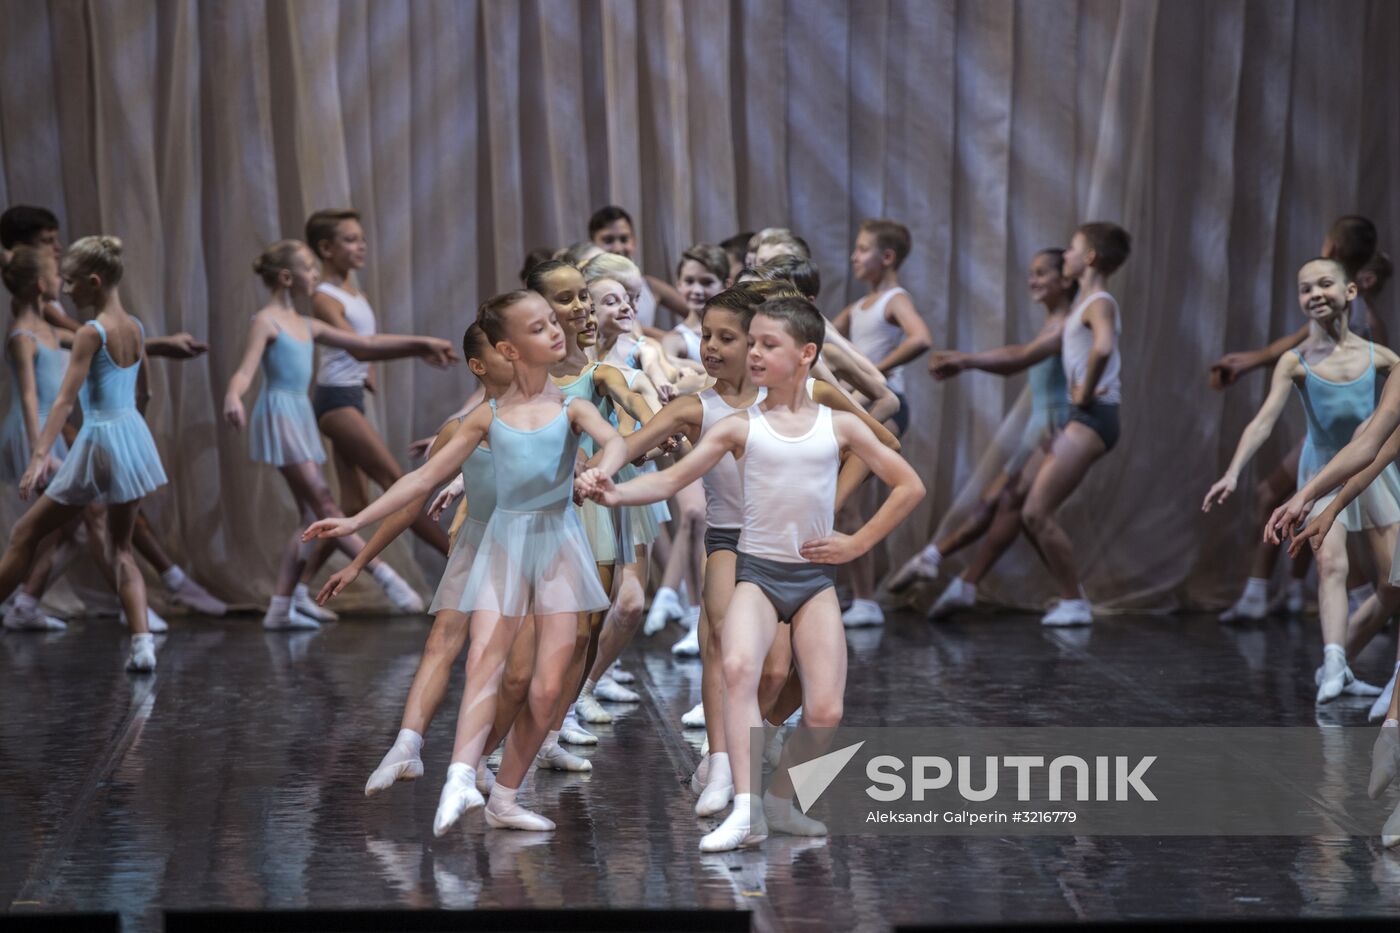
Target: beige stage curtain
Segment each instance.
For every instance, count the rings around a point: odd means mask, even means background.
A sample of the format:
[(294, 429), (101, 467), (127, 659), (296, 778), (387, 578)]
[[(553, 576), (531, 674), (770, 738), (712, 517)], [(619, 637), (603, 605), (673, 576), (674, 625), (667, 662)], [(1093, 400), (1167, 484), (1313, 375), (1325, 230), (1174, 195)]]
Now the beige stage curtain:
[[(857, 224), (866, 216), (898, 217), (912, 228), (915, 248), (901, 273), (940, 346), (981, 348), (1029, 337), (1041, 314), (1025, 297), (1024, 268), (1037, 248), (1064, 243), (1078, 220), (1117, 219), (1134, 234), (1134, 257), (1113, 285), (1123, 304), (1124, 438), (1063, 513), (1090, 595), (1103, 606), (1160, 610), (1222, 601), (1240, 583), (1253, 534), (1248, 493), (1220, 513), (1202, 517), (1198, 504), (1265, 390), (1262, 376), (1222, 395), (1206, 388), (1206, 364), (1225, 349), (1258, 345), (1299, 323), (1292, 278), (1337, 213), (1369, 213), (1393, 249), (1400, 207), (1393, 168), (1400, 156), (1400, 6), (1388, 0), (664, 0), (324, 0), (192, 2), (136, 0), (1, 0), (0, 14), (0, 203), (44, 203), (62, 218), (67, 239), (98, 231), (120, 234), (129, 246), (124, 295), (155, 332), (189, 329), (214, 344), (207, 362), (155, 364), (150, 418), (173, 482), (149, 506), (178, 559), (236, 603), (264, 601), (280, 547), (297, 523), (280, 477), (248, 462), (245, 440), (220, 424), (220, 398), (262, 294), (248, 264), (265, 241), (298, 234), (311, 209), (352, 204), (364, 213), (372, 254), (362, 281), (386, 329), (459, 337), (480, 298), (513, 285), (525, 250), (581, 239), (590, 209), (614, 201), (635, 213), (646, 270), (663, 277), (684, 247), (767, 225), (791, 225), (811, 242), (824, 275), (823, 309), (832, 314), (857, 295), (846, 261)], [(937, 386), (917, 363), (909, 380), (915, 416), (906, 451), (930, 486), (929, 500), (888, 541), (883, 560), (902, 560), (923, 540), (969, 475), (1023, 383), (975, 373)], [(471, 386), (465, 367), (444, 374), (406, 361), (382, 367), (375, 414), (395, 451), (434, 428)], [(1010, 603), (1036, 604), (1050, 591), (1029, 549), (1019, 543), (986, 591)], [(1297, 416), (1258, 458), (1262, 471), (1298, 436)], [(416, 547), (428, 579), (439, 565)]]

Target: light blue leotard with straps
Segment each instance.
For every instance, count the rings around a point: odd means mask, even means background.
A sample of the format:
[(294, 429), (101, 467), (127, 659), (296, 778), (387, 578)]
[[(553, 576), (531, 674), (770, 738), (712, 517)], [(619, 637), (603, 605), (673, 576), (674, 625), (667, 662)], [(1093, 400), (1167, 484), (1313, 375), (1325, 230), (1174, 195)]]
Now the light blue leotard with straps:
[[(11, 404), (0, 430), (0, 482), (17, 483), (27, 468), (31, 457), (29, 440), (25, 425), (18, 371), (11, 365), (12, 395)], [(37, 409), (40, 431), (44, 425), (61, 386), (69, 355), (67, 351), (47, 346), (31, 331), (21, 328), (12, 332), (11, 337), (25, 336), (33, 346), (33, 369), (35, 381)], [(61, 436), (55, 442), (52, 452), (57, 459), (62, 460), (67, 451), (66, 443)]]
[(304, 462), (323, 463), (326, 459), (317, 424), (308, 395), (313, 370), (314, 348), (307, 323), (307, 339), (296, 339), (274, 321), (278, 336), (266, 346), (261, 362), (263, 384), (248, 423), (251, 459), (280, 467)]
[(457, 608), (462, 612), (491, 611), (509, 617), (602, 611), (609, 606), (609, 598), (600, 584), (593, 554), (572, 501), (575, 464), (580, 443), (566, 412), (573, 399), (566, 398), (554, 419), (533, 431), (512, 427), (500, 418), (495, 399), (490, 402), (493, 416), (488, 435), (494, 464), (496, 501)]
[[(1331, 458), (1351, 441), (1356, 430), (1375, 410), (1377, 385), (1374, 344), (1369, 344), (1370, 362), (1365, 372), (1352, 381), (1340, 383), (1324, 379), (1312, 370), (1301, 352), (1293, 350), (1304, 370), (1303, 380), (1294, 384), (1307, 416), (1307, 434), (1300, 457), (1297, 482), (1300, 488), (1321, 470)], [(1339, 516), (1338, 521), (1348, 531), (1353, 532), (1372, 527), (1384, 527), (1400, 521), (1400, 474), (1392, 462)], [(1335, 492), (1317, 502), (1312, 514), (1316, 514), (1336, 496)]]
[(1060, 355), (1054, 354), (1034, 364), (1027, 370), (1028, 384), (1031, 394), (1031, 412), (1019, 443), (1005, 469), (1007, 475), (1019, 474), (1036, 450), (1067, 423), (1070, 412), (1069, 391)]
[(102, 344), (94, 355), (80, 393), (84, 422), (63, 464), (44, 492), (50, 498), (66, 505), (117, 504), (139, 499), (168, 482), (154, 440), (135, 402), (137, 378), (145, 355), (127, 367), (118, 366), (108, 351), (106, 330), (96, 319), (83, 326), (95, 327)]

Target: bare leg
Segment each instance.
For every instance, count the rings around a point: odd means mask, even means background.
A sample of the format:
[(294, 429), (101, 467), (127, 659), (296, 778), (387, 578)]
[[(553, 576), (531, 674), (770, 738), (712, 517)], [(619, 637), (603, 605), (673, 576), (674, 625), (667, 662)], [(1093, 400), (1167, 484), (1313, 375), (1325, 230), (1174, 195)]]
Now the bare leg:
[(26, 578), (38, 554), (40, 545), (49, 534), (61, 528), (82, 511), (79, 507), (64, 505), (41, 495), (15, 524), (3, 555), (0, 559), (0, 599), (7, 598)]
[(1005, 473), (1001, 473), (984, 489), (975, 510), (952, 531), (934, 542), (942, 557), (947, 557), (972, 544), (981, 538), (992, 528), (1004, 491), (1013, 481)]
[(701, 683), (702, 702), (707, 712), (705, 722), (710, 754), (727, 753), (727, 746), (723, 725), (723, 683), (722, 664), (723, 624), (734, 591), (736, 554), (727, 550), (716, 550), (706, 561), (703, 589), (703, 611), (701, 619), (702, 678)]
[(107, 506), (110, 537), (108, 541), (108, 559), (115, 572), (118, 594), (127, 618), (128, 624), (133, 634), (147, 634), (147, 598), (144, 580), (137, 565), (132, 541), (140, 500)]
[(133, 538), (133, 545), (142, 558), (146, 560), (158, 574), (162, 574), (171, 567), (174, 563), (164, 550), (146, 518), (138, 511)]
[(834, 592), (829, 590), (816, 596), (798, 611), (792, 627), (793, 655), (803, 679), (803, 725), (785, 747), (784, 766), (777, 769), (769, 792), (775, 797), (790, 800), (793, 789), (788, 776), (787, 761), (805, 762), (823, 754), (829, 746), (835, 729), (842, 721), (847, 667), (846, 643)]
[(595, 659), (589, 669), (589, 679), (596, 681), (601, 680), (635, 635), (642, 622), (649, 563), (645, 558), (645, 549), (639, 547), (636, 561), (623, 566), (611, 611), (606, 615), (599, 640)]
[(1055, 519), (1055, 513), (1081, 481), (1094, 462), (1106, 452), (1103, 441), (1093, 430), (1077, 422), (1070, 422), (1054, 442), (1051, 453), (1033, 482), (1023, 509), (1023, 522), (1027, 533), (1056, 582), (1061, 596), (1066, 599), (1081, 598), (1080, 584), (1074, 564), (1072, 543)]
[(518, 789), (541, 746), (549, 729), (551, 716), (564, 692), (565, 677), (574, 652), (577, 614), (540, 615), (536, 621), (535, 663), (527, 701), (511, 727), (498, 777), (499, 783), (508, 788)]
[(760, 709), (766, 712), (770, 710), (776, 703), (793, 670), (792, 629), (790, 625), (779, 625), (771, 647), (764, 661), (759, 683), (758, 698)]
[(763, 663), (775, 639), (778, 622), (776, 610), (756, 585), (741, 582), (736, 585), (726, 618), (723, 646), (724, 653), (725, 729), (737, 795), (751, 794), (754, 790), (751, 779), (751, 762), (752, 730), (762, 728), (762, 718), (757, 694)]
[[(673, 512), (673, 536), (660, 584), (678, 591), (683, 580), (687, 582), (691, 600), (697, 599), (701, 588), (692, 564), (703, 561), (703, 539), (705, 524), (705, 502), (703, 485), (697, 481), (679, 491), (675, 498), (676, 512)], [(697, 540), (700, 547), (696, 551)]]
[(986, 535), (968, 567), (961, 576), (963, 580), (976, 587), (1022, 532), (1022, 509), (1031, 484), (1044, 460), (1043, 454), (1037, 453), (1015, 482), (1004, 487), (995, 505), (995, 512)]

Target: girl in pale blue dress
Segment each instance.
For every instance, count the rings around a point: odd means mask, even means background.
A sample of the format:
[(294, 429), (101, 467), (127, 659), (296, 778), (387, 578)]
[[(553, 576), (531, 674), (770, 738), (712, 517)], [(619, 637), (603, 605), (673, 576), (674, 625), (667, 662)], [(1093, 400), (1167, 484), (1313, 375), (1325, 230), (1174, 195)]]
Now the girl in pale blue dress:
[(404, 508), (448, 480), (488, 437), (496, 479), (496, 503), (456, 608), (471, 615), (466, 680), (452, 759), (434, 823), (434, 834), (441, 836), (467, 812), (486, 802), (476, 785), (476, 771), (496, 715), (497, 695), (513, 642), (526, 616), (535, 617), (535, 660), (528, 702), (511, 726), (502, 765), (485, 814), (488, 826), (549, 831), (554, 823), (517, 805), (515, 795), (544, 740), (566, 685), (566, 673), (575, 650), (580, 614), (604, 610), (608, 604), (583, 527), (572, 502), (574, 474), (582, 433), (601, 446), (599, 469), (611, 476), (626, 459), (625, 443), (593, 406), (564, 399), (549, 379), (550, 368), (565, 358), (565, 339), (552, 308), (535, 293), (513, 292), (485, 301), (477, 317), (486, 335), (514, 365), (513, 386), (499, 398), (469, 413), (454, 437), (423, 466), (402, 478), (366, 509), (351, 518), (318, 521), (307, 530), (306, 538), (346, 535)]
[[(308, 394), (312, 375), (314, 342), (346, 350), (366, 360), (414, 356), (447, 361), (452, 346), (437, 338), (355, 334), (299, 314), (294, 302), (308, 302), (317, 281), (317, 263), (307, 247), (298, 240), (284, 240), (269, 246), (253, 267), (272, 292), (271, 301), (253, 317), (242, 361), (226, 388), (224, 418), (238, 430), (248, 426), (252, 459), (275, 466), (283, 474), (304, 521), (342, 514), (331, 496), (319, 465), (326, 460)], [(292, 609), (293, 593), (310, 551), (296, 533), (284, 549), (274, 591), (263, 621), (265, 628), (279, 630), (319, 628), (318, 621)], [(402, 612), (422, 612), (422, 599), (390, 566), (376, 560), (368, 568), (391, 602)], [(263, 384), (250, 421), (241, 402), (257, 369), (262, 368)], [(365, 545), (359, 537), (353, 536), (337, 543), (352, 560)]]
[[(0, 598), (6, 597), (20, 584), (44, 538), (77, 517), (88, 504), (106, 504), (110, 542), (119, 595), (133, 634), (128, 670), (152, 671), (156, 664), (154, 644), (148, 628), (146, 589), (132, 551), (132, 536), (140, 499), (167, 481), (151, 434), (135, 403), (144, 354), (144, 330), (122, 307), (117, 290), (124, 269), (121, 241), (111, 236), (80, 238), (65, 254), (61, 270), (65, 285), (78, 308), (94, 308), (95, 316), (74, 335), (72, 358), (20, 483), (20, 494), (27, 499), (43, 488), (43, 495), (16, 525), (0, 565)], [(54, 451), (62, 426), (80, 398), (85, 420), (62, 465), (52, 477)]]

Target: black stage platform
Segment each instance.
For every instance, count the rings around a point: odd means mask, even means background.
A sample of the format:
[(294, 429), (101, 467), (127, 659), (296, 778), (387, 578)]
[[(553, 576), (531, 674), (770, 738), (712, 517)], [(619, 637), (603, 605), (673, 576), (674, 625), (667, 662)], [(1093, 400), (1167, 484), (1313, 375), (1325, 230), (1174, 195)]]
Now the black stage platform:
[[(625, 659), (645, 700), (639, 707), (611, 705), (617, 722), (599, 728), (592, 775), (539, 774), (527, 799), (560, 824), (550, 837), (485, 830), (480, 814), (467, 818), (465, 831), (437, 841), (429, 829), (449, 756), (459, 683), (427, 739), (425, 778), (366, 801), (362, 784), (396, 732), (399, 712), (428, 625), (425, 619), (353, 617), (311, 635), (265, 634), (251, 616), (227, 620), (175, 619), (153, 679), (123, 673), (122, 630), (109, 620), (79, 620), (61, 635), (0, 635), (0, 902), (10, 911), (115, 911), (127, 930), (159, 930), (162, 911), (213, 908), (703, 908), (751, 911), (754, 929), (889, 929), (895, 925), (1087, 920), (1400, 916), (1400, 851), (1385, 853), (1377, 838), (857, 837), (811, 840), (774, 837), (759, 851), (703, 858), (695, 848), (702, 831), (685, 781), (698, 759), (701, 731), (680, 729), (678, 716), (698, 699), (699, 663), (672, 660), (676, 628), (640, 643)], [(851, 631), (847, 722), (866, 725), (1299, 725), (1317, 723), (1311, 684), (1320, 649), (1315, 620), (1225, 627), (1206, 617), (1109, 617), (1087, 630), (1044, 630), (1031, 616), (978, 614), (935, 626), (904, 614), (880, 629)], [(1355, 666), (1362, 678), (1383, 680), (1393, 643), (1386, 635)], [(1366, 702), (1345, 699), (1324, 712), (1326, 722), (1364, 725)]]

